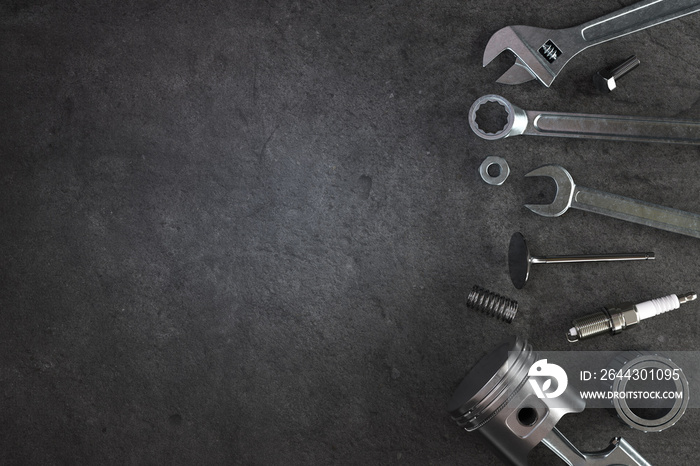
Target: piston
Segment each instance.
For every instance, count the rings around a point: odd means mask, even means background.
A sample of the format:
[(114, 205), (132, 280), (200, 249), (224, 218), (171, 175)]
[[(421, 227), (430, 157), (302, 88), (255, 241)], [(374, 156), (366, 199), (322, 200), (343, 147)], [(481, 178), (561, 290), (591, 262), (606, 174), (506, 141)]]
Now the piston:
[(614, 438), (606, 449), (598, 452), (580, 452), (555, 426), (564, 415), (584, 411), (585, 402), (574, 387), (569, 384), (564, 371), (557, 365), (548, 363), (546, 359), (538, 360), (537, 355), (526, 341), (517, 337), (511, 337), (497, 346), (495, 350), (476, 363), (458, 387), (447, 407), (453, 420), (461, 427), (470, 432), (477, 431), (486, 437), (509, 464), (527, 466), (527, 455), (541, 441), (567, 464), (574, 466), (593, 465), (597, 466), (610, 465), (651, 466), (632, 446), (622, 438)]

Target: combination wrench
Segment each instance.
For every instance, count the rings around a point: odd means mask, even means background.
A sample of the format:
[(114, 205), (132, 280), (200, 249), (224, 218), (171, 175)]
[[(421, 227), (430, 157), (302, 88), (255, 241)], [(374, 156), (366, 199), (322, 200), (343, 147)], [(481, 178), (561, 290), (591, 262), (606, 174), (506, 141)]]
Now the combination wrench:
[(555, 165), (544, 165), (524, 175), (528, 177), (545, 176), (553, 179), (556, 185), (556, 193), (554, 201), (550, 204), (542, 205), (525, 205), (533, 212), (546, 217), (557, 217), (562, 215), (570, 208), (574, 208), (604, 215), (693, 237), (700, 238), (700, 215), (629, 198), (588, 188), (577, 186), (569, 172), (561, 166)]
[[(487, 140), (493, 140), (520, 135), (528, 135), (629, 141), (686, 144), (700, 144), (700, 121), (605, 115), (536, 111), (524, 110), (512, 104), (502, 96), (490, 94), (481, 97), (471, 106), (468, 117), (470, 126), (476, 135)], [(491, 132), (481, 128), (477, 122), (477, 111), (488, 103), (497, 103), (505, 109), (506, 121), (502, 129)]]

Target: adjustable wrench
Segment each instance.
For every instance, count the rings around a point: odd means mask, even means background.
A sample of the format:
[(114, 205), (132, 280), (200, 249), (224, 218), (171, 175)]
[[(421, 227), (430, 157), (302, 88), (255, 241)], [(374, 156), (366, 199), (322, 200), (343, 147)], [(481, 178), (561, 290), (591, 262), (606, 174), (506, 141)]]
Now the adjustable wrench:
[(554, 201), (550, 204), (542, 205), (525, 205), (533, 212), (546, 217), (557, 217), (562, 215), (571, 207), (673, 232), (700, 238), (700, 215), (682, 211), (588, 188), (577, 186), (568, 171), (559, 165), (546, 165), (536, 169), (525, 175), (526, 177), (543, 176), (551, 177), (555, 182), (557, 189)]
[[(493, 140), (519, 135), (527, 135), (614, 140), (687, 144), (700, 145), (700, 121), (624, 116), (568, 113), (523, 110), (499, 95), (486, 95), (476, 99), (469, 112), (469, 124), (476, 135), (484, 139)], [(481, 107), (490, 102), (500, 104), (506, 112), (506, 123), (503, 129), (493, 132), (488, 132), (481, 128), (477, 122), (477, 113)]]
[(487, 65), (505, 49), (511, 50), (517, 57), (515, 64), (496, 81), (505, 84), (520, 84), (536, 78), (548, 88), (567, 62), (577, 54), (589, 47), (639, 31), (695, 12), (700, 11), (700, 0), (645, 0), (581, 25), (565, 29), (554, 30), (525, 26), (510, 26), (500, 29), (490, 38), (483, 56), (483, 67)]

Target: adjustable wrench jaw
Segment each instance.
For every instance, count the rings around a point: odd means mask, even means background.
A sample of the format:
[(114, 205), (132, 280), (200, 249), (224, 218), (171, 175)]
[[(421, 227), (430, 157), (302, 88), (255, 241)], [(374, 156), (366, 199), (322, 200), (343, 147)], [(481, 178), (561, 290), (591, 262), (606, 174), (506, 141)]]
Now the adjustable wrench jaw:
[(553, 202), (549, 204), (527, 204), (526, 207), (536, 214), (547, 217), (557, 217), (562, 215), (571, 207), (576, 188), (574, 181), (569, 172), (561, 166), (555, 165), (545, 165), (532, 171), (525, 175), (526, 177), (545, 176), (550, 177), (556, 183), (556, 194)]
[[(560, 47), (563, 39), (558, 39), (561, 35), (561, 30), (552, 30), (527, 26), (507, 26), (494, 33), (487, 44), (483, 57), (483, 66), (485, 67), (497, 56), (505, 50), (510, 50), (517, 58), (515, 64), (499, 77), (498, 82), (504, 84), (515, 85), (537, 79), (548, 88), (563, 67), (575, 54), (565, 54)], [(576, 53), (581, 50), (577, 49)]]

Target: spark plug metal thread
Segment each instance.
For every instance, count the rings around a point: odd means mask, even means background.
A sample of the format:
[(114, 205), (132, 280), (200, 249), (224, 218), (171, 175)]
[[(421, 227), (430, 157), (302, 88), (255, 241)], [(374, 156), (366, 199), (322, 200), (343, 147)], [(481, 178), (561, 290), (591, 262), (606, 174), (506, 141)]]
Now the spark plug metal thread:
[(517, 313), (518, 307), (518, 302), (505, 297), (475, 285), (467, 297), (467, 307), (481, 312), (511, 324)]
[(573, 324), (577, 332), (578, 338), (573, 340), (569, 338), (568, 333), (566, 338), (570, 341), (576, 341), (579, 339), (584, 339), (607, 332), (612, 329), (612, 320), (607, 309), (579, 319), (575, 320)]

